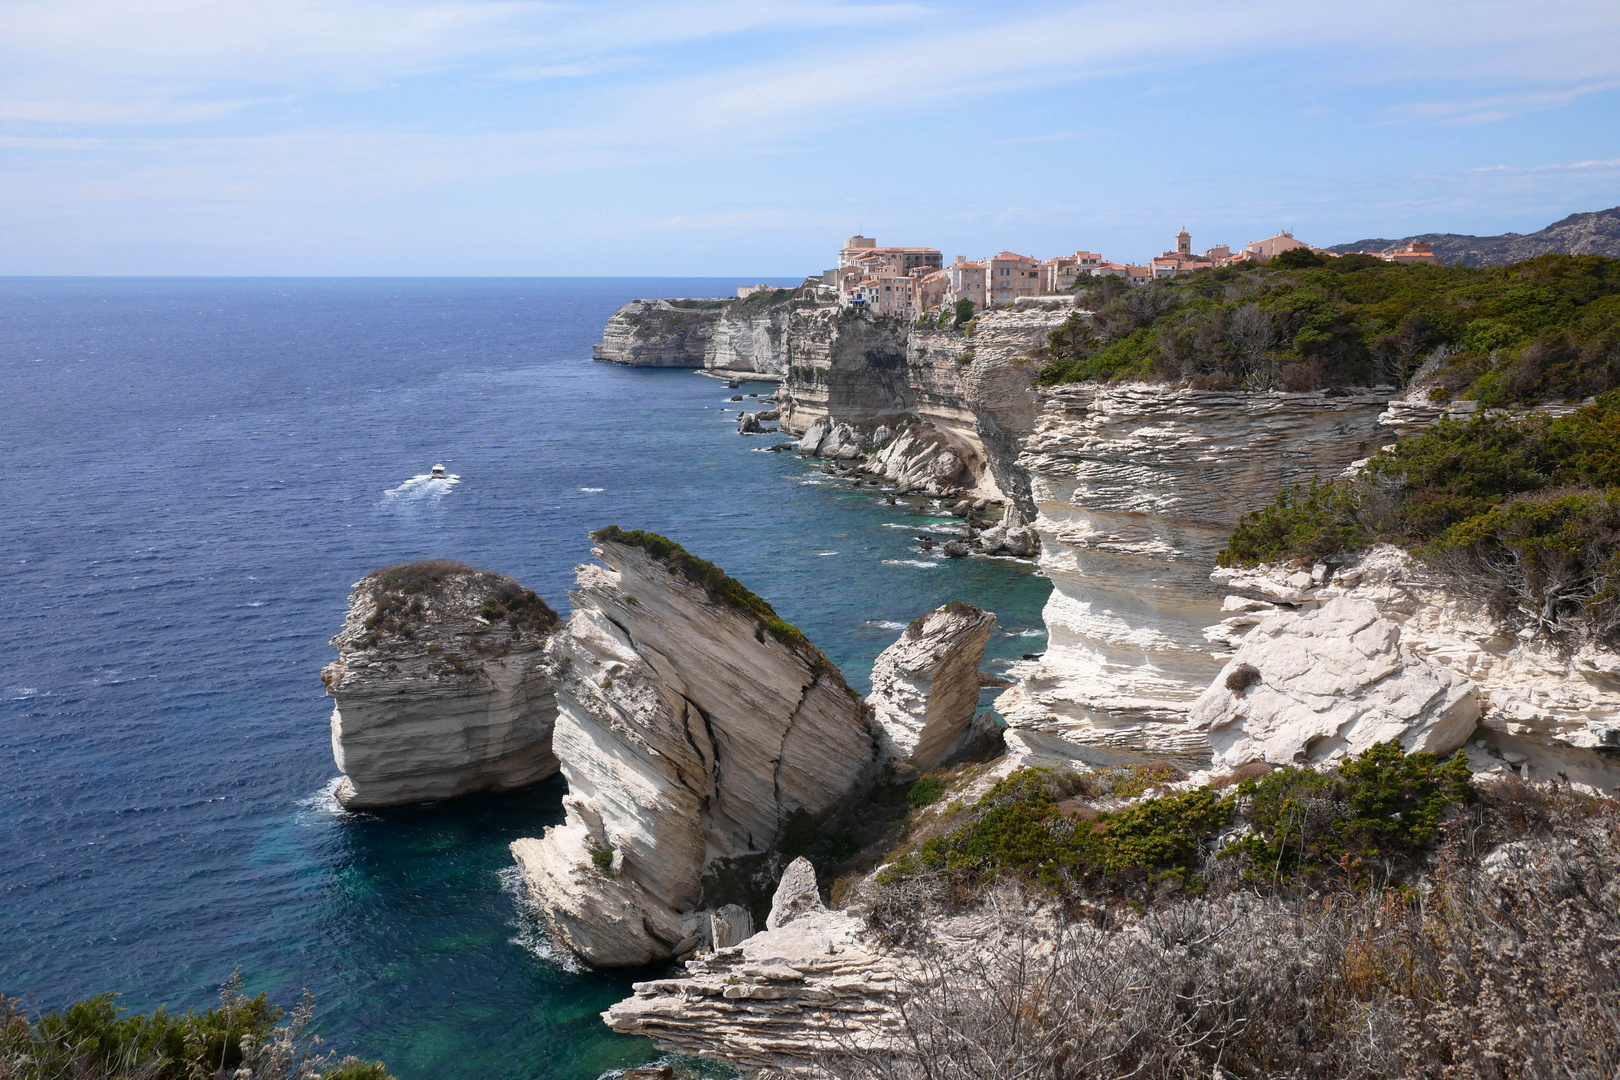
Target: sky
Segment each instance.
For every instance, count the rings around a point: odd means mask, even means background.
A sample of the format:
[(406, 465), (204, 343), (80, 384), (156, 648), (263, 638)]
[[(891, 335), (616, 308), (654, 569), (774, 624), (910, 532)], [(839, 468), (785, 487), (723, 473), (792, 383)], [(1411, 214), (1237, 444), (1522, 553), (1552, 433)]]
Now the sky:
[(1185, 224), (1197, 250), (1289, 231), (1315, 245), (1426, 232), (1531, 232), (1569, 213), (1620, 205), (1620, 2), (1153, 0), (1149, 2), (844, 2), (821, 0), (0, 0), (0, 275), (802, 275), (831, 266), (842, 238), (855, 233), (977, 258), (1004, 248), (1040, 258), (1084, 249), (1135, 262), (1167, 249)]

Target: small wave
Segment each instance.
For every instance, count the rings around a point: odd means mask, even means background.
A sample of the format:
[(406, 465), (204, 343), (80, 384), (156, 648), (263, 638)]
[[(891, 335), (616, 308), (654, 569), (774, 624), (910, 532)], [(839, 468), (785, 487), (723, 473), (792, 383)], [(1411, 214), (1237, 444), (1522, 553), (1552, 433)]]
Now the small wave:
[(825, 481), (813, 478), (806, 478), (798, 481), (801, 485), (816, 486), (823, 486)]
[(364, 816), (356, 812), (347, 810), (338, 802), (335, 792), (345, 778), (341, 774), (332, 778), (318, 791), (298, 800), (295, 805), (300, 810), (315, 814), (343, 819), (357, 819)]
[(515, 932), (508, 942), (522, 948), (543, 962), (569, 972), (578, 973), (587, 970), (567, 949), (559, 947), (554, 940), (530, 892), (521, 870), (518, 866), (512, 865), (499, 870), (497, 874), (501, 891), (513, 898), (515, 919), (509, 924)]
[(391, 499), (417, 499), (442, 496), (450, 491), (453, 487), (461, 482), (459, 475), (453, 474), (443, 477), (435, 477), (430, 474), (420, 474), (412, 477), (396, 487), (385, 491), (385, 497)]
[(1033, 628), (1029, 628), (1010, 635), (1014, 637), (1043, 637), (1047, 636), (1047, 631), (1043, 629)]
[(27, 700), (39, 696), (49, 696), (49, 691), (41, 692), (38, 688), (18, 686), (10, 689), (13, 695), (13, 700)]
[(250, 602), (245, 606), (252, 608), (264, 607), (266, 603), (265, 601), (253, 601), (255, 602)]
[(930, 561), (907, 559), (887, 559), (882, 561), (883, 565), (908, 566), (923, 569), (934, 569), (943, 564), (937, 561)]
[(581, 486), (578, 490), (582, 492), (591, 493), (600, 493), (604, 491), (604, 489), (600, 487), (587, 487)]
[(837, 551), (821, 551), (816, 553), (818, 557), (836, 556), (840, 553)]
[(901, 630), (905, 629), (907, 624), (888, 620), (869, 620), (862, 625), (876, 629), (893, 630)]

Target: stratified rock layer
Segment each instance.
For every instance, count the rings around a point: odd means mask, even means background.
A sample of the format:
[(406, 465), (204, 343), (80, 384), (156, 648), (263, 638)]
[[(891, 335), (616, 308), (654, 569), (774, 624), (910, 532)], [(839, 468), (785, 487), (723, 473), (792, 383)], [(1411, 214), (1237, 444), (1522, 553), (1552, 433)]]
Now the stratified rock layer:
[(1401, 644), (1401, 629), (1366, 601), (1341, 596), (1310, 612), (1276, 614), (1260, 622), (1191, 710), (1190, 725), (1208, 732), (1216, 764), (1230, 768), (1257, 761), (1279, 764), (1335, 764), (1379, 742), (1396, 740), (1409, 752), (1449, 753), (1464, 743), (1481, 714), (1470, 680), (1446, 668), (1426, 661)]
[(569, 786), (565, 823), (512, 846), (536, 900), (564, 943), (596, 966), (628, 966), (677, 955), (707, 937), (708, 913), (699, 911), (704, 870), (714, 860), (763, 851), (778, 839), (789, 816), (797, 810), (819, 813), (846, 797), (872, 773), (876, 750), (868, 710), (831, 663), (751, 593), (657, 537), (648, 545), (599, 537), (595, 552), (604, 564), (578, 567), (573, 615), (546, 652), (560, 701), (554, 744)]
[(877, 658), (872, 675), (873, 690), (868, 699), (892, 756), (910, 761), (919, 771), (933, 768), (964, 747), (976, 711), (980, 688), (979, 669), (985, 645), (996, 622), (996, 615), (963, 602), (955, 602), (927, 613)]
[(344, 775), (335, 793), (344, 806), (377, 808), (522, 787), (554, 774), (558, 768), (551, 741), (556, 701), (542, 664), (542, 649), (558, 618), (537, 596), (509, 578), (451, 562), (428, 562), (379, 570), (354, 585), (343, 630), (331, 640), (341, 655), (321, 673), (328, 694), (336, 700), (330, 726), (334, 758)]
[(1046, 654), (1013, 669), (1020, 683), (997, 700), (998, 709), (1014, 729), (1027, 732), (1049, 751), (1070, 747), (1105, 747), (1163, 757), (1194, 767), (1207, 762), (1210, 749), (1204, 730), (1188, 723), (1188, 711), (1230, 655), (1205, 639), (1204, 628), (1221, 620), (1223, 592), (1207, 576), (1241, 512), (1267, 503), (1281, 486), (1335, 474), (1390, 439), (1377, 424), (1387, 393), (1226, 393), (1152, 384), (1083, 384), (1044, 391), (1042, 414), (1021, 458), (1039, 508), (1040, 563), (1054, 587), (1044, 613), (1049, 635)]
[(717, 949), (704, 958), (686, 962), (686, 977), (634, 983), (634, 995), (602, 1013), (604, 1021), (620, 1032), (651, 1037), (661, 1049), (722, 1059), (744, 1068), (775, 1068), (798, 1072), (813, 1069), (816, 1055), (884, 1046), (898, 1026), (901, 983), (894, 963), (864, 938), (861, 920), (844, 912), (827, 911), (820, 902), (813, 869), (800, 858), (788, 867), (774, 897), (769, 928), (731, 947)]

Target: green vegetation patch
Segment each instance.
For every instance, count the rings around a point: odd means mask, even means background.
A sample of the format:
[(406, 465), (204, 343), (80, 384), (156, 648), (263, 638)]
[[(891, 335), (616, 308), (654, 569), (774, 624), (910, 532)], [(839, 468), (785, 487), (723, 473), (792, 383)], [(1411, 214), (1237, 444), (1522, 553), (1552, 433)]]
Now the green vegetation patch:
[(1133, 379), (1181, 381), (1208, 388), (1305, 390), (1386, 383), (1402, 387), (1418, 375), (1438, 396), (1475, 398), (1488, 406), (1580, 399), (1620, 387), (1620, 260), (1589, 256), (1548, 255), (1503, 267), (1400, 265), (1358, 255), (1329, 260), (1300, 249), (1285, 253), (1263, 267), (1223, 267), (1136, 287), (1119, 278), (1085, 278), (1075, 286), (1093, 315), (1073, 315), (1048, 337), (1040, 383)]
[(1620, 391), (1610, 391), (1568, 417), (1482, 415), (1466, 421), (1448, 419), (1374, 456), (1356, 476), (1283, 489), (1270, 504), (1243, 516), (1217, 560), (1224, 566), (1290, 561), (1337, 561), (1379, 540), (1413, 549), (1432, 566), (1486, 592), (1499, 619), (1555, 634), (1586, 632), (1613, 641), (1620, 632), (1620, 548)]
[(714, 564), (692, 555), (676, 542), (658, 534), (642, 530), (624, 530), (615, 524), (591, 533), (591, 539), (598, 543), (614, 543), (642, 550), (691, 583), (703, 588), (711, 600), (752, 614), (760, 620), (761, 628), (786, 645), (811, 654), (812, 666), (820, 670), (833, 670), (832, 665), (805, 637), (799, 630), (780, 618), (770, 604), (749, 590)]
[(234, 1076), (242, 1068), (254, 1075), (271, 1075), (277, 1060), (285, 1064), (273, 1076), (310, 1076), (322, 1080), (394, 1080), (382, 1063), (315, 1053), (315, 1039), (306, 1030), (313, 1016), (313, 1004), (307, 996), (286, 1025), (276, 1026), (287, 1015), (261, 995), (251, 998), (242, 993), (240, 975), (233, 975), (221, 990), (221, 1004), (201, 1012), (171, 1013), (161, 1007), (151, 1014), (127, 1014), (115, 1004), (116, 995), (106, 994), (78, 1002), (61, 1012), (47, 1012), (31, 1020), (18, 1001), (0, 996), (0, 1075), (12, 1080), (185, 1080)]
[(1405, 754), (1395, 741), (1375, 745), (1331, 774), (1305, 769), (1283, 769), (1238, 784), (1238, 795), (1247, 802), (1245, 816), (1256, 830), (1229, 847), (1226, 852), (1247, 854), (1253, 861), (1248, 873), (1255, 878), (1287, 878), (1341, 873), (1357, 883), (1368, 884), (1374, 876), (1388, 880), (1395, 865), (1432, 841), (1448, 808), (1470, 800), (1470, 770), (1462, 753), (1442, 762), (1430, 753)]
[(361, 643), (363, 647), (374, 647), (388, 634), (405, 641), (414, 639), (424, 627), (429, 604), (443, 599), (450, 581), (460, 578), (467, 590), (485, 594), (480, 615), (492, 623), (505, 623), (513, 640), (521, 640), (525, 633), (547, 634), (557, 626), (560, 618), (537, 594), (506, 576), (480, 570), (454, 560), (422, 560), (385, 568), (368, 576), (376, 606), (363, 625), (369, 633)]
[[(1242, 782), (1232, 794), (1210, 786), (1144, 799), (1117, 811), (1098, 811), (1082, 802), (1089, 792), (1107, 791), (1116, 796), (1179, 777), (1173, 767), (1152, 764), (1084, 774), (1046, 768), (1023, 769), (1000, 782), (970, 809), (961, 825), (893, 861), (877, 878), (878, 885), (892, 885), (919, 873), (939, 875), (954, 887), (970, 890), (998, 876), (1014, 876), (1056, 893), (1139, 893), (1152, 886), (1202, 890), (1199, 868), (1210, 858), (1246, 858), (1248, 876), (1287, 883), (1330, 875), (1359, 884), (1392, 879), (1432, 842), (1447, 808), (1470, 799), (1469, 770), (1461, 754), (1444, 763), (1427, 753), (1405, 754), (1394, 741), (1373, 746), (1332, 772), (1290, 767)], [(1246, 836), (1216, 852), (1220, 833), (1239, 821), (1250, 828)]]

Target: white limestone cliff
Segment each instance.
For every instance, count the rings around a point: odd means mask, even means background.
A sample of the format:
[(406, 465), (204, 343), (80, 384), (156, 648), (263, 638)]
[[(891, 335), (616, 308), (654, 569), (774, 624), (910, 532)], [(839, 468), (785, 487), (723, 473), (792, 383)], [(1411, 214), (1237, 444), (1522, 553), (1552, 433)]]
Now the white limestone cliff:
[(687, 952), (706, 936), (709, 914), (701, 909), (703, 873), (714, 861), (768, 850), (794, 811), (820, 813), (851, 794), (875, 769), (876, 746), (868, 709), (826, 658), (737, 583), (659, 538), (604, 532), (594, 551), (603, 564), (578, 567), (573, 616), (548, 646), (547, 658), (560, 703), (553, 743), (569, 786), (564, 823), (512, 847), (535, 899), (562, 941), (593, 966), (631, 966)]
[(1029, 474), (1040, 536), (1040, 566), (1054, 584), (1044, 615), (1050, 639), (1044, 656), (1018, 665), (1009, 674), (1019, 682), (996, 702), (1011, 728), (1056, 754), (1101, 748), (1168, 758), (1190, 768), (1209, 761), (1207, 733), (1187, 720), (1190, 709), (1228, 659), (1228, 647), (1212, 645), (1203, 630), (1222, 618), (1223, 590), (1211, 583), (1208, 574), (1240, 514), (1270, 500), (1282, 485), (1335, 474), (1389, 439), (1377, 423), (1387, 392), (1244, 394), (1165, 385), (1091, 383), (1043, 390), (1041, 412), (1018, 463)]
[(542, 780), (558, 770), (551, 743), (556, 701), (542, 663), (542, 649), (558, 618), (537, 596), (509, 578), (449, 562), (424, 562), (377, 571), (354, 585), (343, 629), (332, 640), (340, 658), (321, 671), (327, 694), (335, 699), (330, 725), (334, 759), (343, 776), (335, 795), (351, 808), (378, 808), (447, 798), (472, 792), (511, 790)]
[[(1460, 595), (1453, 582), (1428, 570), (1399, 548), (1379, 544), (1348, 565), (1332, 570), (1321, 564), (1309, 571), (1279, 566), (1215, 570), (1210, 577), (1228, 591), (1228, 610), (1251, 605), (1267, 610), (1309, 610), (1346, 599), (1371, 606), (1380, 619), (1399, 628), (1401, 648), (1433, 668), (1445, 670), (1471, 683), (1479, 712), (1478, 722), (1496, 751), (1511, 755), (1527, 776), (1547, 778), (1560, 774), (1607, 794), (1620, 787), (1620, 654), (1593, 641), (1555, 642), (1534, 634), (1510, 632), (1493, 618), (1481, 599)], [(1250, 632), (1248, 627), (1215, 625), (1211, 637)], [(1254, 614), (1228, 616), (1227, 622), (1257, 618)]]
[(965, 747), (976, 712), (980, 689), (979, 668), (986, 643), (996, 622), (995, 614), (963, 602), (953, 602), (925, 614), (876, 660), (872, 676), (872, 692), (868, 697), (889, 756), (908, 761), (922, 772), (934, 768)]
[(1215, 765), (1233, 768), (1249, 763), (1335, 765), (1381, 741), (1398, 740), (1405, 750), (1447, 754), (1465, 743), (1481, 714), (1470, 679), (1424, 659), (1402, 643), (1400, 628), (1368, 601), (1341, 596), (1312, 611), (1275, 613), (1258, 624), (1190, 711), (1189, 725), (1208, 733)]

